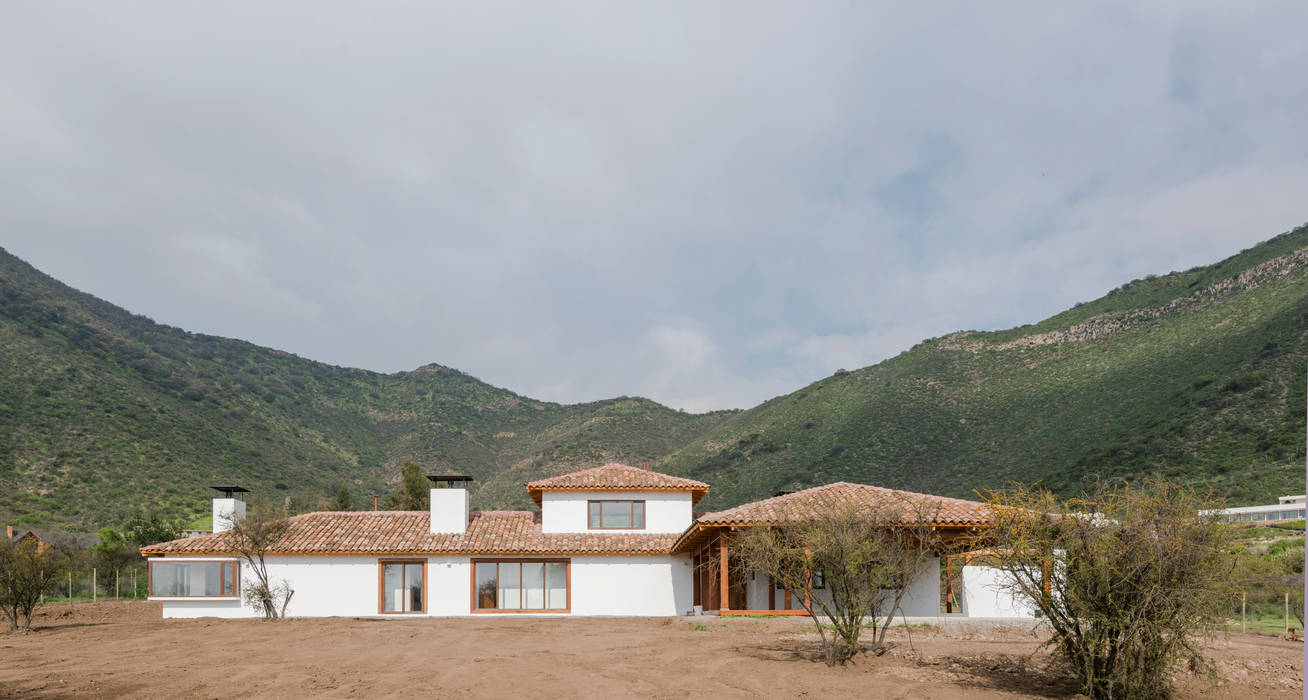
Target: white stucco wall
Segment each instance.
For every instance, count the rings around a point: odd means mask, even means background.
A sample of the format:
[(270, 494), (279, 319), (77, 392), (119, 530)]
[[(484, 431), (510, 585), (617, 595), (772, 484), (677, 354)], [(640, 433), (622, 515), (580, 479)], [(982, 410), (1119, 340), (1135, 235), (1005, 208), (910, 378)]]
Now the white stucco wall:
[[(930, 557), (918, 575), (911, 582), (901, 602), (901, 608), (897, 615), (911, 617), (940, 615), (939, 599), (940, 593), (940, 563), (938, 558)], [(768, 578), (760, 573), (754, 573), (747, 586), (747, 601), (751, 610), (768, 610)], [(776, 590), (773, 609), (785, 609), (784, 591)], [(802, 592), (792, 593), (792, 603), (789, 609), (798, 610), (802, 609)], [(829, 588), (814, 590), (812, 595), (824, 600), (830, 600)]]
[[(571, 595), (572, 615), (633, 616), (668, 616), (684, 614), (691, 610), (692, 582), (688, 556), (572, 556), (571, 561)], [(293, 617), (342, 616), (357, 617), (393, 617), (378, 614), (378, 556), (280, 556), (268, 558), (268, 573), (275, 581), (286, 580), (295, 592), (286, 614)], [(471, 558), (467, 556), (427, 556), (427, 616), (471, 616)], [(161, 601), (164, 618), (213, 617), (257, 617), (260, 613), (239, 600), (152, 598)], [(231, 557), (168, 557), (164, 561), (215, 560), (231, 561)], [(241, 573), (242, 584), (250, 580), (250, 571), (244, 566)]]
[(221, 532), (231, 529), (234, 522), (245, 517), (246, 505), (243, 501), (233, 498), (215, 498), (212, 502), (212, 523), (211, 528), (213, 532)]
[[(273, 581), (286, 580), (295, 592), (286, 612), (291, 617), (335, 616), (371, 616), (377, 614), (378, 587), (378, 558), (369, 556), (281, 556), (267, 558), (268, 572)], [(163, 602), (163, 617), (240, 617), (259, 616), (259, 612), (240, 601), (212, 600), (187, 600), (154, 598)], [(241, 574), (242, 590), (254, 578), (249, 568), (243, 564)], [(468, 586), (465, 567), (464, 589)], [(169, 556), (165, 561), (180, 561)]]
[(431, 533), (462, 533), (466, 531), (468, 523), (469, 509), (468, 490), (461, 488), (432, 488), (429, 495), (430, 529)]
[(576, 615), (644, 616), (670, 616), (686, 614), (692, 610), (693, 582), (689, 556), (589, 556), (572, 558), (572, 613)]
[[(677, 492), (643, 491), (546, 491), (542, 494), (542, 531), (548, 533), (569, 533), (588, 532), (588, 500), (643, 500), (645, 504), (645, 529), (629, 532), (660, 533), (680, 533), (690, 526), (692, 519), (692, 495), (689, 491)], [(604, 532), (624, 532), (627, 530), (604, 530)]]
[(977, 566), (966, 566), (962, 569), (963, 587), (963, 613), (969, 617), (1006, 618), (1033, 618), (1036, 613), (1030, 600), (1017, 597), (1007, 588), (1008, 576), (1001, 570), (993, 567)]
[(907, 617), (917, 617), (936, 616), (940, 615), (940, 561), (938, 557), (930, 557), (924, 564), (922, 569), (917, 576), (912, 579), (901, 603), (900, 615)]
[[(770, 582), (766, 575), (753, 571), (747, 582), (747, 603), (750, 610), (768, 610), (768, 590)], [(773, 609), (782, 610), (787, 609), (785, 603), (785, 591), (780, 588), (776, 588), (774, 596)], [(803, 596), (802, 592), (797, 592), (792, 594), (790, 610), (802, 610)], [(825, 590), (816, 590), (815, 594), (821, 596), (827, 594)]]

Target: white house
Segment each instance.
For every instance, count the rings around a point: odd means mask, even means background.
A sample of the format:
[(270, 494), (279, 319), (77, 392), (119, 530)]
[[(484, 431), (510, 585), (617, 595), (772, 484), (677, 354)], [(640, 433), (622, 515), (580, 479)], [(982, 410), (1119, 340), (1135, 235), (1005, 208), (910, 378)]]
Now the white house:
[[(805, 503), (822, 495), (872, 499), (892, 495), (931, 501), (940, 530), (964, 536), (986, 520), (985, 506), (973, 502), (843, 483), (782, 495), (715, 513), (695, 514), (692, 507), (710, 490), (707, 483), (623, 465), (612, 464), (527, 483), (527, 491), (541, 509), (530, 511), (469, 511), (465, 477), (434, 476), (429, 511), (316, 512), (292, 517), (284, 546), (266, 557), (270, 577), (286, 581), (295, 592), (286, 614), (293, 616), (437, 616), (500, 615), (677, 616), (698, 609), (723, 614), (803, 614), (795, 595), (772, 586), (766, 577), (731, 566), (731, 533), (742, 527), (781, 523), (803, 511)], [(241, 580), (250, 573), (224, 541), (224, 531), (245, 513), (234, 487), (219, 487), (227, 493), (214, 502), (214, 532), (141, 548), (148, 558), (150, 599), (163, 602), (163, 617), (251, 617), (260, 614), (241, 600)], [(910, 585), (904, 604), (905, 616), (940, 616), (942, 589), (939, 559), (934, 558)]]
[(1213, 512), (1220, 514), (1224, 522), (1259, 522), (1289, 520), (1305, 520), (1305, 495), (1287, 495), (1278, 497), (1278, 503), (1272, 505), (1252, 506), (1229, 508)]

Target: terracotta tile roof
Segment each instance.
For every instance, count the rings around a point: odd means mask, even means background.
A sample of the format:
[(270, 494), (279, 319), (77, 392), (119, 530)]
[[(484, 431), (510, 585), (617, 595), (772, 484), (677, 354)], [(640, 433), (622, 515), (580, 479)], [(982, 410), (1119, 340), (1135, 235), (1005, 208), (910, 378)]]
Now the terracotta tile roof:
[(816, 513), (824, 512), (833, 503), (848, 503), (871, 509), (902, 509), (907, 512), (922, 512), (933, 525), (967, 527), (989, 523), (990, 507), (978, 502), (845, 482), (838, 482), (744, 504), (727, 510), (703, 514), (696, 518), (695, 525), (680, 536), (673, 550), (680, 548), (706, 527), (740, 525), (772, 525), (803, 520)]
[[(376, 554), (389, 553), (441, 554), (658, 554), (669, 553), (677, 534), (595, 533), (541, 533), (540, 511), (476, 511), (472, 513), (468, 530), (460, 534), (430, 534), (430, 514), (426, 511), (365, 511), (361, 512), (314, 512), (293, 517), (285, 546), (278, 549), (279, 553), (309, 554), (344, 553)], [(211, 533), (143, 547), (142, 555), (230, 553), (221, 533)]]
[(695, 503), (710, 489), (708, 483), (621, 464), (608, 464), (602, 466), (529, 482), (525, 485), (532, 498), (540, 504), (540, 492), (548, 490), (651, 490), (692, 491)]
[(845, 482), (844, 481), (748, 503), (726, 510), (704, 514), (697, 521), (706, 524), (772, 524), (803, 519), (826, 508), (830, 503), (849, 503), (870, 507), (901, 507), (914, 510), (920, 509), (936, 524), (981, 524), (989, 521), (989, 507), (978, 502)]

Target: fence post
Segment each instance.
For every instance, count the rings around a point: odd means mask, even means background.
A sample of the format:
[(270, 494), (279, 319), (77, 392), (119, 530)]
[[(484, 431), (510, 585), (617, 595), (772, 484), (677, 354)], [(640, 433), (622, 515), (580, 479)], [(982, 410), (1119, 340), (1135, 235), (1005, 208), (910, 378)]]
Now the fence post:
[(115, 568), (115, 601), (119, 601), (119, 570)]
[(1284, 632), (1287, 637), (1290, 629), (1289, 624), (1289, 594), (1287, 591), (1284, 596)]
[(93, 566), (92, 573), (92, 599), (94, 602), (97, 598), (97, 569)]
[(138, 592), (136, 580), (136, 571), (134, 568), (132, 572), (133, 600), (137, 600), (137, 592)]
[(68, 600), (71, 606), (72, 600), (72, 575), (71, 568), (68, 572)]
[(1242, 592), (1242, 604), (1241, 608), (1242, 618), (1242, 633), (1247, 633), (1246, 611), (1247, 597), (1247, 592)]

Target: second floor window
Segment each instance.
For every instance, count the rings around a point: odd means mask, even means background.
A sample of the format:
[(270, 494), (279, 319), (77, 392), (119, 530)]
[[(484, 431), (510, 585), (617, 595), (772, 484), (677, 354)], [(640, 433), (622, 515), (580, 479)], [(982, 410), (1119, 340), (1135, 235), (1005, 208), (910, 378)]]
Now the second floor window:
[(603, 501), (589, 501), (588, 529), (645, 529), (645, 502), (640, 500), (605, 500)]

